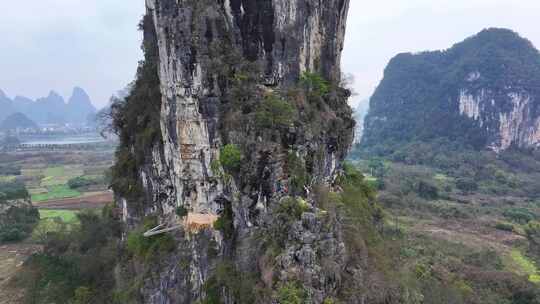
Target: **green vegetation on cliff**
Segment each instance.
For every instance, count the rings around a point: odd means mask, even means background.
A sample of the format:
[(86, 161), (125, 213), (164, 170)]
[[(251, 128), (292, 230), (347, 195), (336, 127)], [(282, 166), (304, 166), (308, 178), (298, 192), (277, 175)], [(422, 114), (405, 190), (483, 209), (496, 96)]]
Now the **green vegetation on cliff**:
[(131, 85), (129, 95), (124, 99), (115, 101), (111, 107), (112, 125), (113, 131), (119, 135), (120, 143), (116, 152), (116, 162), (112, 169), (112, 187), (116, 194), (128, 199), (134, 203), (142, 204), (144, 195), (139, 177), (139, 169), (148, 163), (153, 147), (161, 145), (160, 113), (161, 105), (161, 96), (157, 64), (158, 54), (155, 30), (150, 15), (143, 18), (139, 28), (144, 34), (144, 41), (143, 48), (144, 54), (144, 61), (140, 62), (135, 82)]

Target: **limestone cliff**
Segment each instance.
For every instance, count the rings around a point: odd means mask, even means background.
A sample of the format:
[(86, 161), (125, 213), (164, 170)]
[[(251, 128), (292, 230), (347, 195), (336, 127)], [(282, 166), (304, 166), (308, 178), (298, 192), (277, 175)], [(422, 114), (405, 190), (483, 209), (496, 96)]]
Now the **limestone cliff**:
[(365, 147), (385, 141), (394, 141), (431, 140), (442, 137), (481, 149), (488, 148), (497, 152), (505, 150), (513, 146), (521, 148), (540, 148), (540, 54), (529, 41), (509, 30), (499, 29), (488, 29), (444, 51), (415, 54), (400, 54), (391, 61), (385, 72), (385, 76), (371, 100), (371, 110), (366, 123), (366, 135), (363, 141)]
[[(332, 187), (352, 141), (354, 124), (347, 101), (350, 93), (340, 87), (340, 60), (344, 37), (349, 0), (314, 1), (310, 0), (180, 0), (147, 0), (147, 15), (142, 25), (145, 35), (146, 62), (139, 70), (139, 77), (126, 101), (113, 108), (122, 144), (117, 155), (114, 185), (124, 221), (133, 229), (147, 216), (156, 216), (161, 227), (180, 226), (168, 232), (175, 239), (175, 247), (146, 270), (137, 265), (125, 266), (123, 280), (130, 276), (139, 278), (141, 289), (139, 301), (146, 303), (274, 303), (278, 286), (301, 290), (312, 304), (337, 297), (341, 287), (362, 283), (361, 269), (346, 265), (347, 257), (339, 219), (327, 219), (315, 203), (316, 187)], [(341, 283), (346, 268), (351, 282)], [(137, 95), (145, 102), (136, 103)]]
[[(533, 93), (526, 89), (508, 87), (504, 93), (494, 91), (490, 89), (481, 89), (474, 93), (465, 88), (460, 90), (458, 102), (460, 114), (476, 122), (480, 128), (485, 128), (491, 138), (488, 142), (489, 148), (497, 152), (508, 149), (512, 146), (523, 148), (536, 148), (540, 147), (540, 114), (537, 109), (538, 105), (537, 98), (532, 95)], [(473, 82), (474, 77), (481, 77), (481, 73), (477, 72), (469, 76), (469, 81)]]

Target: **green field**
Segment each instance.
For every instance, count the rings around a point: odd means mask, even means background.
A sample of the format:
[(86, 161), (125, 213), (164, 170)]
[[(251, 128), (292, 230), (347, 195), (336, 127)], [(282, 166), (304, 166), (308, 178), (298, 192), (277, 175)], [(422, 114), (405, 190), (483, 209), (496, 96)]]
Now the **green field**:
[(32, 233), (32, 239), (37, 242), (43, 242), (47, 239), (47, 235), (52, 232), (58, 232), (67, 231), (72, 228), (79, 223), (78, 220), (76, 211), (64, 210), (39, 210), (40, 215), (40, 219), (39, 223)]
[(519, 250), (515, 249), (510, 253), (510, 257), (512, 261), (512, 264), (514, 264), (516, 269), (514, 269), (517, 274), (528, 276), (529, 280), (534, 283), (540, 283), (540, 271), (536, 266), (534, 262), (533, 262), (525, 256), (519, 251)]
[(47, 187), (48, 192), (46, 193), (32, 194), (32, 201), (36, 203), (55, 199), (72, 198), (80, 196), (81, 194), (80, 192), (69, 188), (66, 184), (62, 185)]
[(73, 223), (77, 221), (76, 213), (75, 211), (67, 210), (46, 210), (40, 209), (42, 210), (39, 210), (41, 220), (59, 218), (65, 223)]
[[(48, 193), (48, 190), (45, 188), (29, 188), (28, 190), (31, 195), (41, 194)], [(28, 188), (28, 185), (27, 186)]]
[(10, 182), (15, 180), (16, 178), (16, 176), (0, 176), (0, 182)]
[(44, 177), (41, 181), (41, 186), (46, 187), (51, 186), (64, 185), (71, 179), (83, 175), (84, 171), (82, 166), (58, 166), (54, 167), (49, 167), (43, 170), (42, 174)]

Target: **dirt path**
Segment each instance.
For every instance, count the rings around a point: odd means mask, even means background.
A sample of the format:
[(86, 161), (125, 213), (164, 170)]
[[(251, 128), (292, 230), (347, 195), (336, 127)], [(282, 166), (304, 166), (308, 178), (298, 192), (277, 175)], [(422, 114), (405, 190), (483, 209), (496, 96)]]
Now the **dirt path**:
[(83, 196), (75, 198), (71, 198), (54, 200), (37, 203), (36, 206), (40, 209), (54, 209), (73, 210), (90, 209), (99, 208), (104, 206), (109, 203), (113, 202), (114, 198), (112, 192), (107, 191)]
[(0, 245), (0, 304), (17, 304), (22, 303), (22, 290), (12, 285), (10, 281), (20, 268), (25, 260), (32, 254), (41, 250), (41, 246), (30, 244), (10, 244), (6, 245)]

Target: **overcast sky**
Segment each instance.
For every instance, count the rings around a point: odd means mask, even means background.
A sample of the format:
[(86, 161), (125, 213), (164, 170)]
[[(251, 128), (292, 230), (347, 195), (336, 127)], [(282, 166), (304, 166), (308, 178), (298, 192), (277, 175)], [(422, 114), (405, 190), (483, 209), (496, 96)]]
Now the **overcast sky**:
[[(0, 0), (0, 36), (2, 40), (2, 49), (0, 55), (0, 87), (8, 96), (23, 95), (32, 98), (43, 96), (53, 89), (68, 97), (73, 86), (80, 86), (86, 89), (96, 105), (104, 106), (112, 94), (121, 89), (133, 79), (138, 61), (141, 57), (140, 46), (141, 34), (135, 29), (144, 11), (144, 0), (65, 0), (11, 1)], [(532, 41), (536, 46), (540, 46), (540, 28), (538, 24), (540, 1), (535, 0), (351, 0), (351, 6), (345, 52), (343, 60), (344, 71), (355, 75), (355, 89), (357, 94), (352, 103), (370, 96), (383, 74), (384, 67), (393, 56), (401, 52), (416, 52), (425, 50), (444, 49), (487, 27), (504, 27), (513, 29)]]
[(355, 78), (355, 90), (357, 95), (350, 103), (355, 104), (371, 95), (382, 78), (385, 66), (392, 57), (401, 52), (416, 52), (430, 50), (446, 49), (485, 28), (492, 27), (510, 28), (533, 42), (538, 49), (540, 45), (540, 0), (535, 0), (351, 0), (351, 8), (349, 16), (343, 64), (344, 72), (353, 74)]
[(33, 98), (46, 95), (52, 88), (68, 99), (74, 85), (83, 87), (97, 106), (104, 106), (112, 94), (126, 86), (134, 77), (138, 61), (141, 57), (140, 45), (141, 35), (137, 30), (137, 25), (144, 12), (144, 0), (26, 0), (14, 1), (0, 0), (0, 35), (1, 39), (0, 64), (0, 87), (8, 96), (23, 95)]

